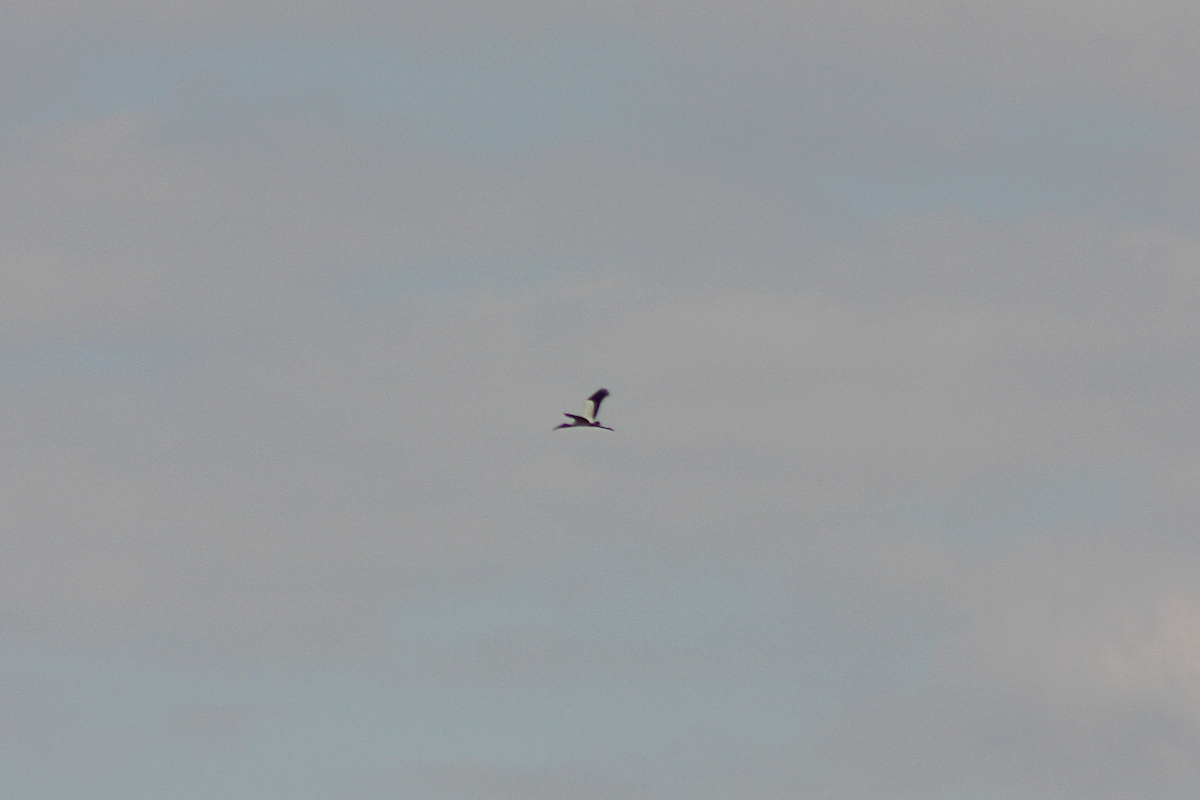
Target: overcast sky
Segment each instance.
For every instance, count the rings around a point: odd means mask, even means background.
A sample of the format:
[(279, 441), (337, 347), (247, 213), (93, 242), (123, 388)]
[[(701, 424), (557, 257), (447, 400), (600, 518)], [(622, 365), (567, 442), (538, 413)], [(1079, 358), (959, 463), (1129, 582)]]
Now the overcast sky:
[[(1186, 800), (1200, 791), (1200, 5), (1182, 0), (691, 2), (684, 0), (450, 0), (444, 3), (6, 0), (0, 21), (0, 795), (28, 800)], [(550, 430), (603, 385), (605, 430)]]

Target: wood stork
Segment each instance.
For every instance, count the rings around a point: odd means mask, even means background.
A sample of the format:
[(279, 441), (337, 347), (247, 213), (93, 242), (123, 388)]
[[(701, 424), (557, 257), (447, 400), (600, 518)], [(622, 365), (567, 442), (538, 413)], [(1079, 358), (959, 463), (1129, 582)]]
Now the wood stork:
[(588, 398), (582, 416), (572, 414), (564, 412), (565, 416), (571, 418), (572, 422), (560, 424), (553, 430), (575, 427), (595, 427), (612, 431), (613, 429), (600, 424), (597, 418), (600, 404), (610, 394), (607, 389), (601, 388)]

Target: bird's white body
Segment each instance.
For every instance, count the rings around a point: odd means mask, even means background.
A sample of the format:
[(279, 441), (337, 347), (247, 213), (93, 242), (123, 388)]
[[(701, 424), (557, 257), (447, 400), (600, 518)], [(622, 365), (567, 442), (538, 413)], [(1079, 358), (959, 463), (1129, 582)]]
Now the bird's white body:
[(572, 422), (560, 424), (555, 429), (578, 427), (594, 427), (609, 430), (614, 430), (600, 424), (597, 418), (601, 401), (610, 394), (608, 390), (602, 388), (588, 398), (582, 415), (576, 415), (564, 412), (564, 415), (570, 418)]

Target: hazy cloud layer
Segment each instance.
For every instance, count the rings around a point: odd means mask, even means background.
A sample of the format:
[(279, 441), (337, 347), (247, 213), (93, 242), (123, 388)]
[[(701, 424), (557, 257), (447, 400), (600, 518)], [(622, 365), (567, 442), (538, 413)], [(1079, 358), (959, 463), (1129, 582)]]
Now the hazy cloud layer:
[[(186, 5), (7, 4), (0, 151), (0, 485), (6, 509), (0, 570), (0, 757), (12, 769), (4, 790), (17, 797), (756, 798), (1185, 798), (1200, 780), (1200, 623), (1196, 419), (1200, 234), (1195, 200), (1194, 13), (1182, 4), (1007, 4), (989, 11), (937, 4), (504, 3), (500, 6)], [(599, 385), (613, 390), (601, 416), (616, 432), (549, 430)]]

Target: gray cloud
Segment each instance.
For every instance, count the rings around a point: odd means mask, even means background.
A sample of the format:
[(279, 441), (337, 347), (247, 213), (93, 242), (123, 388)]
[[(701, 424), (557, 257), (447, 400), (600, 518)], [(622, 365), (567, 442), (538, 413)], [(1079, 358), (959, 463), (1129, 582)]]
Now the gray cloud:
[[(0, 149), (0, 422), (5, 557), (0, 567), (0, 628), (11, 641), (72, 654), (139, 651), (159, 670), (342, 669), (367, 686), (401, 687), (378, 704), (446, 745), (437, 754), (382, 726), (418, 756), (337, 776), (381, 796), (875, 797), (1184, 797), (1195, 784), (1200, 731), (1194, 423), (1197, 283), (1189, 11), (1181, 5), (1059, 5), (981, 11), (911, 3), (900, 7), (674, 4), (516, 4), (392, 10), (309, 4), (284, 21), (262, 7), (193, 4), (185, 7), (8, 5), (8, 38), (71, 44), (64, 20), (108, 18), (88, 47), (30, 78), (9, 71), (0, 98), (14, 114)], [(283, 72), (307, 62), (305, 38), (323, 25), (438, 42), (409, 57), (445, 91), (415, 106), (368, 107), (336, 57), (284, 79), (237, 56), (216, 65), (193, 54), (228, 49), (231, 23), (293, 39)], [(565, 89), (601, 86), (594, 106), (547, 103), (550, 134), (527, 137), (471, 100), (442, 67), (495, 21), (493, 90), (518, 94), (525, 76), (565, 65), (585, 76)], [(255, 714), (289, 700), (199, 696), (113, 745), (66, 745), (42, 758), (134, 763), (126, 751), (169, 728), (178, 742), (261, 744)], [(6, 662), (27, 687), (0, 695), (0, 740), (8, 743), (93, 737), (63, 687)], [(80, 76), (126, 47), (175, 73), (104, 103)], [(600, 384), (614, 391), (603, 416), (617, 433), (549, 429)], [(571, 47), (542, 45), (570, 29), (604, 55), (572, 61)], [(619, 81), (591, 81), (615, 53), (637, 54)]]

